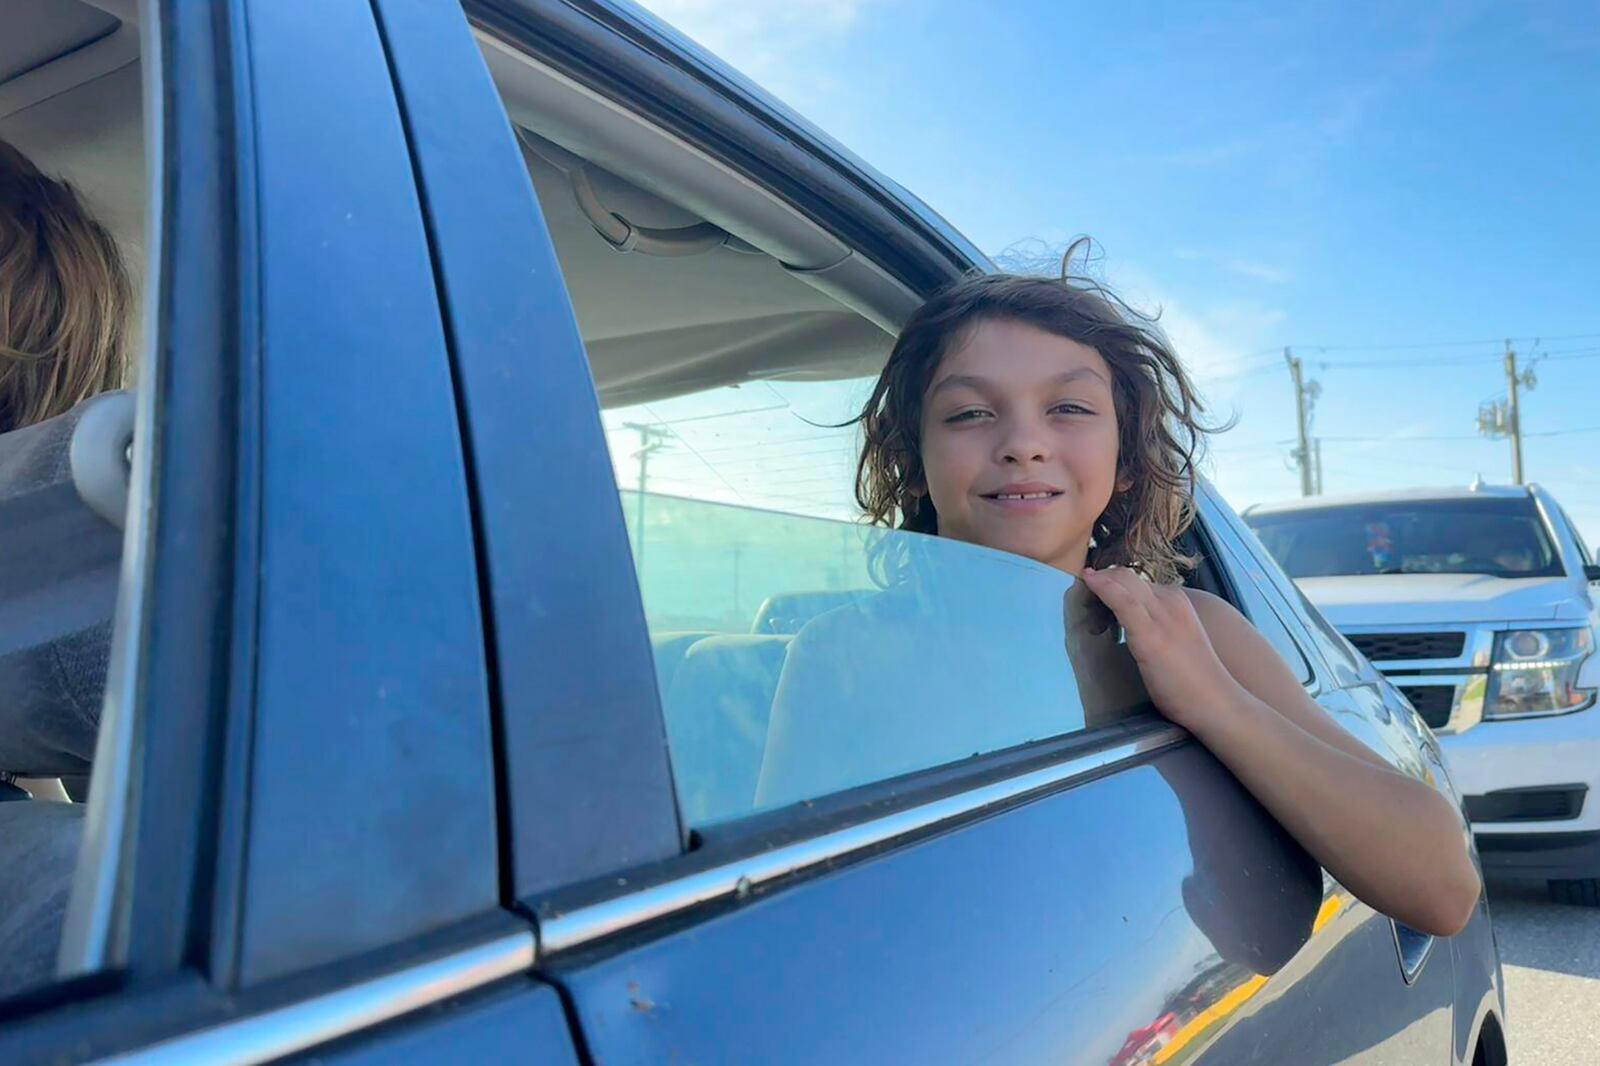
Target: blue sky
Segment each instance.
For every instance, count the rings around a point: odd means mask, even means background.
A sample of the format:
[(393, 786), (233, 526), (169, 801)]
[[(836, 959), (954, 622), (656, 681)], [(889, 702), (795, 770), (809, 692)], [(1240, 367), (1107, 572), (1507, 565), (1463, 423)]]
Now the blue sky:
[(645, 3), (920, 196), (991, 254), (1025, 240), (1055, 244), (1085, 232), (1103, 244), (1105, 276), (1139, 305), (1155, 307), (1220, 415), (1237, 414), (1237, 428), (1213, 441), (1212, 475), (1235, 506), (1298, 494), (1298, 478), (1287, 463), (1295, 416), (1281, 348), (1292, 344), (1323, 391), (1315, 412), (1327, 491), (1510, 479), (1510, 444), (1476, 436), (1478, 403), (1503, 395), (1502, 337), (1526, 354), (1548, 353), (1523, 404), (1526, 476), (1552, 487), (1593, 543), (1600, 543), (1600, 5), (1591, 3), (1489, 4), (1095, 4), (929, 0), (649, 0)]

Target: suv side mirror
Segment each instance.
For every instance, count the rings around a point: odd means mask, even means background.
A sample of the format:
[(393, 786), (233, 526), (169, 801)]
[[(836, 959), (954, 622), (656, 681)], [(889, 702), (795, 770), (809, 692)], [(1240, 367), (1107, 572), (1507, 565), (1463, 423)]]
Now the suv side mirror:
[(1587, 581), (1591, 583), (1600, 583), (1600, 565), (1593, 563), (1586, 563), (1584, 567), (1584, 575)]

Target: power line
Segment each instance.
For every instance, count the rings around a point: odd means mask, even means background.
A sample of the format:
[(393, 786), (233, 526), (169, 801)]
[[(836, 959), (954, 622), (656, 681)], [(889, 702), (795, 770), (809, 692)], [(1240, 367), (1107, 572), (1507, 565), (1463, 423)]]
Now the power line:
[(1223, 381), (1275, 372), (1280, 369), (1280, 364), (1274, 364), (1234, 370), (1216, 374), (1200, 372), (1194, 375), (1195, 379), (1202, 383), (1206, 383)]
[(1557, 352), (1543, 353), (1536, 353), (1535, 358), (1540, 361), (1548, 360), (1553, 361), (1566, 361), (1574, 359), (1587, 359), (1600, 358), (1600, 347), (1594, 348), (1570, 349)]
[[(1295, 349), (1322, 352), (1347, 351), (1417, 350), (1457, 347), (1485, 347), (1502, 344), (1506, 338), (1494, 338), (1487, 340), (1426, 342), (1422, 343), (1406, 343), (1339, 345), (1297, 344), (1290, 345)], [(1551, 336), (1541, 335), (1512, 336), (1509, 340), (1536, 343), (1554, 341), (1600, 339), (1600, 332)]]
[[(686, 448), (730, 490), (741, 502), (745, 502), (742, 494), (721, 472), (718, 468), (705, 459), (688, 440), (674, 433), (674, 438)], [(645, 409), (651, 416), (657, 420), (657, 425), (661, 424), (660, 416), (650, 405), (646, 404)]]
[[(1443, 442), (1484, 441), (1490, 439), (1480, 435), (1417, 435), (1415, 436), (1322, 436), (1322, 440), (1335, 443), (1380, 443)], [(1595, 426), (1573, 427), (1549, 431), (1525, 432), (1524, 437), (1550, 437), (1600, 432), (1600, 425)]]
[(1211, 455), (1226, 454), (1233, 454), (1245, 452), (1257, 452), (1267, 450), (1276, 450), (1293, 445), (1295, 441), (1291, 439), (1236, 445), (1219, 448), (1207, 447), (1206, 452)]
[(1337, 443), (1395, 443), (1418, 442), (1479, 441), (1487, 440), (1483, 435), (1467, 435), (1365, 436), (1325, 436), (1320, 439)]
[(1550, 431), (1523, 433), (1524, 437), (1542, 437), (1559, 436), (1600, 432), (1600, 426), (1589, 426)]
[[(1479, 359), (1486, 360), (1503, 360), (1503, 352), (1490, 353), (1485, 352), (1451, 357), (1416, 359), (1384, 359), (1316, 361), (1315, 366), (1323, 370), (1363, 369), (1378, 368), (1382, 369), (1431, 366), (1458, 365), (1465, 360)], [(1600, 347), (1566, 349), (1554, 352), (1534, 352), (1530, 358), (1534, 361), (1562, 361), (1600, 358)]]

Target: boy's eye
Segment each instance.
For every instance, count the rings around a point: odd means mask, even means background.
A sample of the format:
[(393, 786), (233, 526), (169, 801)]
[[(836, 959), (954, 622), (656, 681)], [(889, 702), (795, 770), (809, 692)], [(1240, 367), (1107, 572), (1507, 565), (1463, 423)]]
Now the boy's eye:
[(1076, 401), (1067, 401), (1055, 405), (1050, 409), (1050, 413), (1073, 414), (1094, 414), (1093, 410)]
[(974, 421), (991, 416), (989, 411), (980, 408), (974, 408), (956, 412), (944, 420), (948, 424)]

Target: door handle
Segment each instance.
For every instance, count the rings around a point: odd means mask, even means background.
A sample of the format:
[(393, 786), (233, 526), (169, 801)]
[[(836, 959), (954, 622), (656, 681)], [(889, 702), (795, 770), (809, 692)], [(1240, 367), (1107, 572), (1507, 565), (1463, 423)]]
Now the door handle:
[(1394, 938), (1399, 963), (1406, 985), (1412, 984), (1421, 973), (1431, 954), (1436, 937), (1420, 932), (1391, 919), (1390, 923)]

